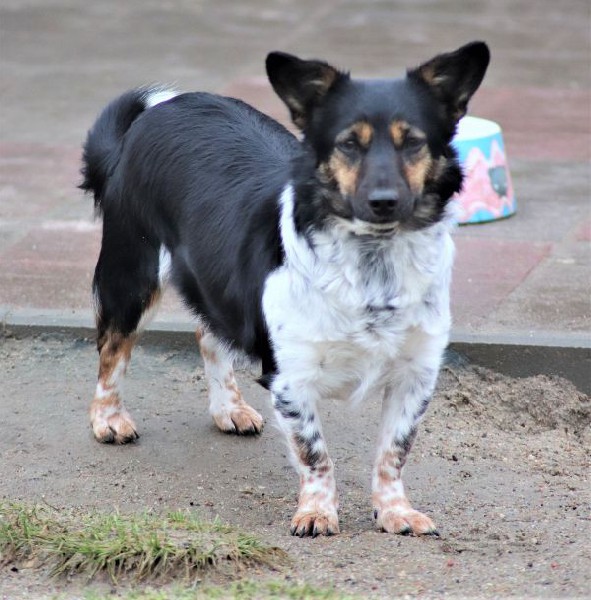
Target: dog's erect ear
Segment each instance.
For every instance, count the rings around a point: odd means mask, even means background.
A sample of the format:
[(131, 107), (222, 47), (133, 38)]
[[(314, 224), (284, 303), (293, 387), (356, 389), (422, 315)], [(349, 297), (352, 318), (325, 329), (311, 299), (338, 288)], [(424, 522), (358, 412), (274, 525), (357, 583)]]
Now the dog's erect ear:
[(268, 77), (273, 88), (289, 109), (294, 124), (302, 130), (306, 125), (311, 111), (320, 104), (323, 98), (339, 79), (349, 77), (335, 68), (324, 62), (315, 60), (302, 60), (292, 55), (280, 52), (272, 52), (266, 58), (266, 68)]
[(466, 114), (468, 102), (483, 80), (490, 60), (490, 51), (484, 42), (476, 41), (461, 47), (453, 52), (438, 55), (415, 69), (408, 70), (408, 78), (426, 83), (431, 89), (437, 98), (447, 106), (450, 115), (456, 122)]

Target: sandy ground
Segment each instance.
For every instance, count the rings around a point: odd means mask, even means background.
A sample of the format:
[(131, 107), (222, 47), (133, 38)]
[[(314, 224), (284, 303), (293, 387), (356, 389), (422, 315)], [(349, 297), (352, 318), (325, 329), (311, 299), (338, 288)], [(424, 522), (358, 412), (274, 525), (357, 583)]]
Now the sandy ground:
[[(0, 336), (0, 499), (46, 503), (56, 507), (130, 511), (188, 509), (237, 525), (288, 551), (294, 562), (283, 576), (373, 598), (410, 595), (479, 597), (590, 597), (591, 493), (589, 482), (591, 451), (591, 401), (565, 380), (542, 377), (517, 380), (455, 362), (443, 370), (437, 392), (412, 451), (406, 473), (407, 488), (415, 507), (429, 514), (437, 523), (441, 538), (416, 538), (383, 534), (374, 529), (369, 498), (370, 468), (379, 415), (378, 401), (346, 411), (342, 403), (329, 401), (323, 408), (325, 430), (335, 463), (341, 503), (341, 536), (303, 540), (289, 536), (289, 523), (295, 504), (298, 483), (273, 420), (266, 392), (252, 382), (252, 375), (244, 370), (239, 377), (245, 395), (268, 419), (260, 438), (227, 436), (215, 430), (206, 411), (205, 389), (197, 353), (187, 346), (141, 346), (136, 349), (126, 387), (127, 407), (132, 411), (142, 436), (137, 444), (121, 447), (99, 445), (92, 438), (86, 417), (96, 375), (96, 353), (92, 341), (55, 333), (28, 337)], [(48, 581), (42, 573), (24, 569), (14, 572), (5, 567), (0, 572), (0, 598), (35, 598), (58, 591), (70, 594), (71, 584)]]

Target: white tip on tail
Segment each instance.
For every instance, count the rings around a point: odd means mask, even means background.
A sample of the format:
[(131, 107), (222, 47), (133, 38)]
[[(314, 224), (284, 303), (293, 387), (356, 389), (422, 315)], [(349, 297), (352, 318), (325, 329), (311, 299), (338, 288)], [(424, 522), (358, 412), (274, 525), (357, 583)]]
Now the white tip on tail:
[(154, 88), (147, 89), (143, 98), (145, 103), (146, 109), (151, 108), (159, 104), (167, 101), (179, 95), (179, 91), (172, 88), (160, 87), (152, 87)]

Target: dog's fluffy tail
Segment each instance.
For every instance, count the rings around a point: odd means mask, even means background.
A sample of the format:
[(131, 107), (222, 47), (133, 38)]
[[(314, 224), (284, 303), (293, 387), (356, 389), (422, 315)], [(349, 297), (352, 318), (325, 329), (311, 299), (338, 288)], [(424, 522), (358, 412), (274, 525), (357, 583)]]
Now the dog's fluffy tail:
[(123, 139), (127, 131), (140, 114), (149, 108), (170, 99), (179, 94), (175, 90), (163, 87), (151, 87), (128, 91), (106, 106), (88, 133), (83, 149), (82, 164), (81, 172), (84, 180), (80, 185), (80, 189), (94, 194), (95, 207), (98, 213), (102, 213), (105, 188), (109, 178), (120, 159)]

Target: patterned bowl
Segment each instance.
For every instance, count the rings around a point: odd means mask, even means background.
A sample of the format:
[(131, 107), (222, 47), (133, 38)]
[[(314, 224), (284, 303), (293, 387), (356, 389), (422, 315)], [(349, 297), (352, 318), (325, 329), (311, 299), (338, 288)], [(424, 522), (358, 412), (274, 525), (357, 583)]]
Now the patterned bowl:
[(460, 122), (452, 143), (458, 153), (465, 177), (462, 190), (455, 196), (459, 206), (459, 224), (481, 223), (504, 218), (514, 214), (516, 210), (516, 201), (505, 151), (501, 128), (498, 124), (492, 121), (466, 115)]

